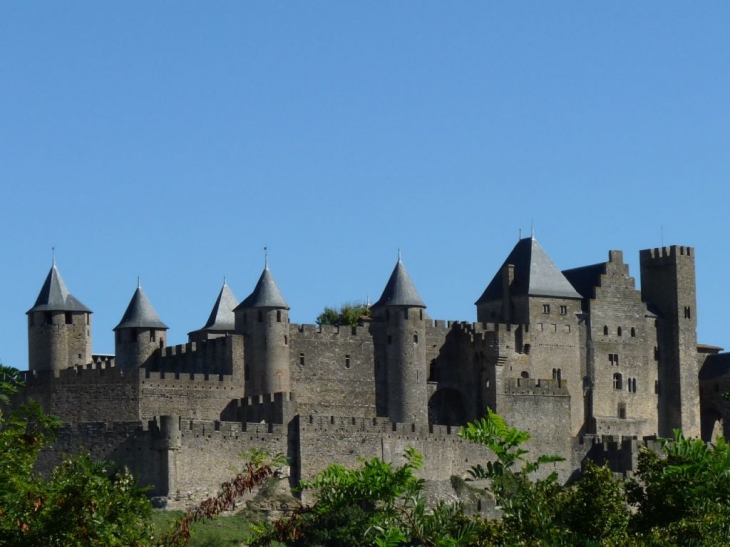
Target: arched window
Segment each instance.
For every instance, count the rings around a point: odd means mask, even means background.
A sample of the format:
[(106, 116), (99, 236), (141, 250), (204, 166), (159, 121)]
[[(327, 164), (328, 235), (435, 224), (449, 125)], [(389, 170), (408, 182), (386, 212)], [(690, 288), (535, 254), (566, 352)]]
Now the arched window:
[(529, 372), (525, 371), (522, 371), (521, 374), (521, 378), (525, 378), (525, 379), (530, 377)]
[(636, 337), (636, 330), (633, 326), (631, 329), (631, 337)]
[(618, 336), (622, 336), (622, 328), (619, 326), (617, 329), (617, 334)]
[(560, 367), (552, 370), (552, 374), (553, 380), (561, 381), (562, 378), (560, 377), (562, 376)]
[(609, 332), (608, 326), (604, 326), (603, 331), (604, 335), (608, 336)]
[(623, 386), (622, 374), (618, 373), (613, 374), (613, 386), (615, 390), (622, 390)]

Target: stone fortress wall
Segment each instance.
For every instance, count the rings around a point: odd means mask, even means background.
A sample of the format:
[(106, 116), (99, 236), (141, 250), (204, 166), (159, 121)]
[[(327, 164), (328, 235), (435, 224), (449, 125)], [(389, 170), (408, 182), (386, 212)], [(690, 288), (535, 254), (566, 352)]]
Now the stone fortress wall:
[[(535, 455), (546, 453), (563, 456), (566, 461), (554, 466), (563, 480), (577, 471), (586, 457), (610, 463), (617, 472), (631, 472), (643, 438), (654, 439), (680, 424), (707, 437), (723, 429), (728, 410), (717, 393), (719, 384), (730, 385), (730, 362), (712, 346), (697, 347), (693, 248), (675, 247), (641, 252), (642, 289), (638, 290), (620, 251), (610, 251), (607, 262), (560, 272), (533, 238), (521, 239), (477, 303), (478, 323), (431, 320), (400, 260), (370, 318), (364, 318), (359, 327), (298, 325), (288, 323), (288, 308), (267, 267), (252, 294), (239, 305), (225, 285), (205, 328), (192, 332), (188, 344), (165, 347), (166, 329), (139, 286), (117, 330), (117, 356), (92, 356), (89, 311), (73, 298), (73, 311), (51, 310), (52, 329), (42, 320), (60, 297), (51, 293), (58, 271), (54, 265), (29, 317), (29, 343), (33, 347), (26, 393), (69, 424), (55, 448), (44, 456), (48, 466), (66, 452), (82, 449), (131, 469), (172, 504), (201, 498), (242, 467), (241, 454), (256, 447), (289, 457), (292, 484), (317, 472), (333, 461), (354, 467), (362, 458), (379, 457), (398, 463), (407, 445), (425, 454), (424, 479), (443, 482), (492, 457), (485, 448), (464, 442), (458, 435), (459, 426), (482, 417), (487, 406), (532, 436), (526, 447)], [(66, 354), (51, 362), (59, 347), (74, 346), (74, 355), (89, 355), (89, 363), (76, 366)], [(87, 346), (80, 342), (78, 324), (89, 325)], [(705, 375), (700, 419), (700, 368)]]

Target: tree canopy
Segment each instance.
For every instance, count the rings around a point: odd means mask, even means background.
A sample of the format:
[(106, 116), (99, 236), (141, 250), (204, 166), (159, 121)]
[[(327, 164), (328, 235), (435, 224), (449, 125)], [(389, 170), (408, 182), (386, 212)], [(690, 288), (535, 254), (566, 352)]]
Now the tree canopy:
[(316, 323), (319, 326), (323, 325), (346, 326), (354, 327), (359, 325), (364, 317), (370, 317), (371, 313), (368, 305), (361, 302), (351, 302), (343, 304), (340, 308), (335, 308), (325, 307), (322, 313), (317, 316)]

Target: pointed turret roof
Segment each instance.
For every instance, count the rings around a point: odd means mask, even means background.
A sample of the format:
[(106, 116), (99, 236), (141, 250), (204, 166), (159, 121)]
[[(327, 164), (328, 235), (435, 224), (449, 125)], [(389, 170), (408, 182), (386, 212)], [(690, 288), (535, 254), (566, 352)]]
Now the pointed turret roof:
[(392, 273), (380, 298), (372, 307), (385, 306), (402, 306), (426, 308), (416, 288), (399, 256), (398, 261)]
[(561, 298), (582, 298), (549, 257), (533, 236), (519, 240), (476, 304), (502, 299), (502, 269), (509, 264), (514, 265), (514, 279), (511, 289), (512, 296), (543, 296)]
[(115, 330), (126, 328), (139, 328), (168, 329), (168, 326), (163, 323), (160, 319), (146, 295), (139, 284), (127, 308), (121, 321), (114, 329)]
[(254, 291), (234, 309), (255, 308), (277, 308), (290, 309), (283, 297), (267, 265), (260, 277)]
[(54, 262), (49, 272), (33, 307), (27, 313), (38, 311), (61, 311), (84, 312), (91, 313), (91, 310), (84, 306), (80, 301), (70, 294)]
[(238, 304), (237, 299), (225, 281), (221, 289), (208, 319), (204, 327), (199, 330), (206, 331), (233, 331), (235, 328), (235, 319), (233, 311)]

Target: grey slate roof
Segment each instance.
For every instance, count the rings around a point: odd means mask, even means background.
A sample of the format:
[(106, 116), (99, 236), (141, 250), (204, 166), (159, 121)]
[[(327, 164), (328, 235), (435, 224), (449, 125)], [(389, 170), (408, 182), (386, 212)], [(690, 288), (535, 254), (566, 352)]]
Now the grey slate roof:
[(116, 330), (126, 328), (143, 328), (168, 329), (168, 326), (163, 323), (159, 318), (152, 305), (141, 287), (138, 286), (130, 302), (120, 323), (113, 329)]
[(68, 291), (62, 278), (55, 264), (54, 264), (49, 272), (33, 307), (27, 313), (38, 311), (60, 311), (83, 312), (91, 313), (91, 311), (72, 295)]
[(514, 279), (512, 287), (512, 294), (520, 296), (543, 296), (561, 298), (570, 298), (581, 299), (580, 295), (561, 272), (545, 252), (534, 237), (520, 239), (514, 248), (476, 303), (488, 302), (502, 299), (502, 270), (507, 263), (514, 265)]
[(372, 307), (385, 306), (403, 306), (427, 308), (417, 291), (401, 260), (399, 259), (392, 273), (380, 298)]
[(231, 331), (235, 330), (235, 317), (233, 311), (239, 303), (228, 285), (224, 282), (208, 319), (201, 331)]
[(583, 298), (587, 299), (591, 299), (595, 298), (595, 287), (599, 287), (601, 275), (606, 273), (606, 263), (600, 263), (596, 264), (562, 271), (562, 273)]
[(255, 308), (275, 308), (290, 309), (285, 301), (268, 267), (265, 268), (261, 275), (253, 292), (234, 309)]

